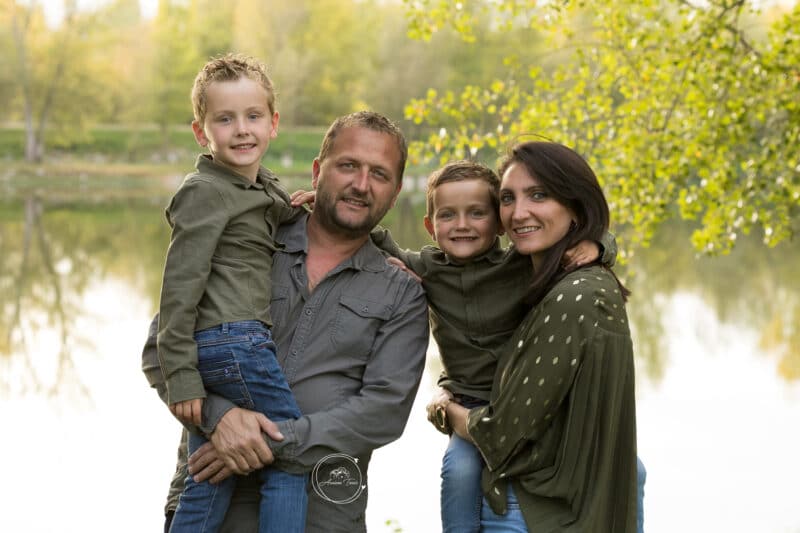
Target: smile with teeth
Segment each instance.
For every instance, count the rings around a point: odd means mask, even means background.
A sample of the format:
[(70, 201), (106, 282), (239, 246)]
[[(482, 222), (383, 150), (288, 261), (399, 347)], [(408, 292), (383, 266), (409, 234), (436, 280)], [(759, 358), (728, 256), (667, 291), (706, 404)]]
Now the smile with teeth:
[(537, 231), (541, 229), (541, 226), (523, 226), (525, 227), (516, 228), (512, 231), (516, 234), (519, 235), (528, 234)]
[(347, 204), (356, 207), (366, 207), (369, 205), (365, 201), (352, 198), (343, 198), (342, 201)]
[(450, 240), (458, 242), (465, 241), (469, 242), (477, 239), (477, 237), (467, 236), (461, 236), (459, 237), (451, 237)]
[(233, 149), (241, 151), (246, 150), (248, 150), (255, 147), (256, 145), (252, 143), (246, 143), (242, 144), (238, 144), (233, 146)]

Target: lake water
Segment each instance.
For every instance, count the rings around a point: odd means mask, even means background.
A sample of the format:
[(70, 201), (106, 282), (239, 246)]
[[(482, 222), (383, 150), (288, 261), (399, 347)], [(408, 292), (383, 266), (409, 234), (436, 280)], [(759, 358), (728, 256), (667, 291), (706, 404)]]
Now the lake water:
[[(111, 200), (88, 193), (66, 201), (23, 194), (0, 205), (0, 407), (5, 424), (0, 445), (4, 465), (0, 487), (0, 532), (155, 532), (162, 528), (162, 511), (180, 430), (140, 373), (140, 351), (150, 317), (156, 309), (163, 257), (168, 237), (161, 210), (165, 199), (118, 195)], [(647, 532), (800, 532), (797, 484), (800, 474), (800, 255), (796, 241), (769, 251), (754, 238), (741, 239), (732, 256), (697, 259), (688, 246), (688, 229), (677, 223), (664, 231), (652, 248), (636, 253), (625, 276), (634, 294), (628, 306), (637, 350), (637, 400), (639, 453), (648, 470), (645, 504)], [(424, 409), (439, 370), (435, 345), (431, 345), (425, 377), (403, 438), (376, 452), (370, 471), (369, 531), (437, 532), (438, 528), (439, 463), (447, 440), (425, 422)], [(424, 243), (419, 199), (404, 198), (388, 221), (398, 241), (412, 248)]]

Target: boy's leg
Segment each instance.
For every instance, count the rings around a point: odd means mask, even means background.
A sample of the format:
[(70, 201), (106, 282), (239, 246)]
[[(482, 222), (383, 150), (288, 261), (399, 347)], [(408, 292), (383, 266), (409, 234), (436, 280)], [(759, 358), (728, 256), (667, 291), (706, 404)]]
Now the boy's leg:
[(488, 503), (484, 498), (481, 513), (481, 532), (486, 533), (527, 533), (528, 530), (517, 499), (510, 484), (508, 488), (507, 505), (507, 512), (503, 515), (496, 515)]
[[(187, 475), (178, 506), (173, 518), (169, 529), (170, 533), (210, 533), (219, 531), (230, 501), (236, 483), (235, 477), (231, 477), (218, 484), (212, 484), (207, 481), (198, 483)], [(188, 448), (189, 455), (207, 441), (203, 436), (189, 433)]]
[[(274, 345), (269, 328), (256, 321), (230, 323), (227, 327), (227, 334), (238, 342), (227, 345), (228, 363), (218, 361), (213, 384), (203, 381), (207, 389), (225, 395), (241, 395), (240, 403), (236, 398), (226, 397), (243, 406), (261, 412), (273, 421), (299, 418), (301, 413), (276, 358)], [(290, 474), (267, 466), (262, 477), (259, 529), (260, 533), (304, 533), (307, 506), (306, 475)], [(234, 366), (229, 365), (231, 358), (236, 362)], [(220, 372), (220, 366), (229, 370)], [(242, 391), (236, 388), (241, 383)]]
[(644, 491), (644, 487), (646, 479), (646, 470), (644, 465), (637, 455), (637, 533), (643, 533), (644, 509), (643, 510)]
[(480, 481), (483, 464), (480, 454), (477, 448), (454, 433), (451, 437), (449, 444), (442, 461), (441, 510), (442, 529), (444, 533), (479, 533), (481, 525), (481, 504), (482, 498)]

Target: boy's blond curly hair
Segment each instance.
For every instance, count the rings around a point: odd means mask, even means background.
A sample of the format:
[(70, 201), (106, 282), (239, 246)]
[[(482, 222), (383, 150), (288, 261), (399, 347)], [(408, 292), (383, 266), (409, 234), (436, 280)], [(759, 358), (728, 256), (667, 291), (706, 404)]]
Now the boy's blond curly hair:
[(242, 77), (246, 77), (262, 85), (266, 91), (268, 107), (271, 114), (275, 113), (276, 98), (273, 84), (266, 71), (266, 66), (255, 58), (240, 54), (229, 53), (213, 58), (207, 62), (197, 75), (191, 93), (191, 97), (195, 119), (201, 126), (204, 122), (207, 108), (207, 88), (213, 82), (238, 80)]

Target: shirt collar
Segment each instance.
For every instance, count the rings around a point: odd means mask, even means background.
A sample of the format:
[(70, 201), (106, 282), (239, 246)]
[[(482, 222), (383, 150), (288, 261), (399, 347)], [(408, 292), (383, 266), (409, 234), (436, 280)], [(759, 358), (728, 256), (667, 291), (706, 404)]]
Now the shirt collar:
[(271, 181), (277, 181), (277, 177), (270, 171), (262, 166), (259, 167), (256, 183), (252, 182), (247, 178), (239, 174), (227, 167), (214, 161), (211, 155), (206, 154), (202, 154), (197, 157), (196, 167), (199, 172), (212, 175), (215, 177), (228, 180), (233, 184), (244, 189), (251, 188), (256, 188), (260, 189), (265, 188), (266, 182)]
[[(308, 245), (307, 224), (309, 215), (299, 217), (292, 222), (284, 224), (280, 227), (277, 237), (283, 245), (283, 253), (308, 253)], [(369, 238), (349, 259), (346, 263), (354, 269), (375, 272), (380, 272), (389, 267), (384, 256)]]
[[(508, 252), (501, 247), (500, 237), (496, 237), (494, 242), (488, 250), (482, 254), (470, 260), (469, 263), (485, 260), (494, 264), (500, 264)], [(440, 265), (446, 265), (459, 266), (464, 264), (463, 262), (455, 261), (443, 251), (436, 247), (430, 246), (433, 251), (431, 258), (433, 262)]]

